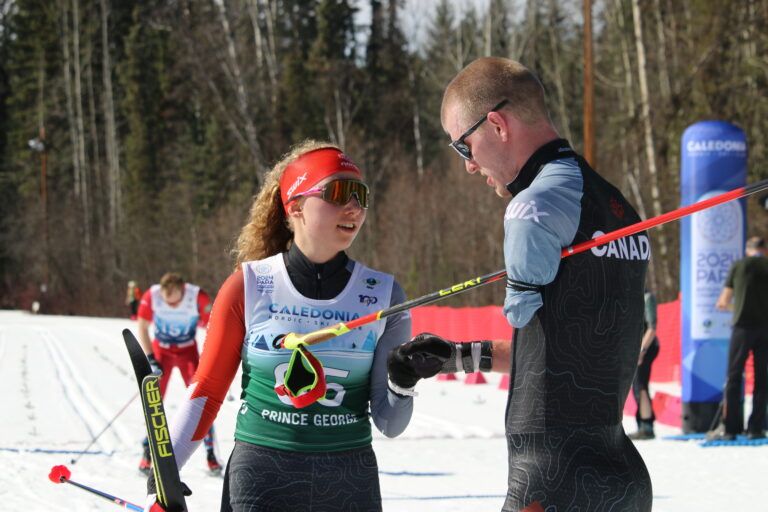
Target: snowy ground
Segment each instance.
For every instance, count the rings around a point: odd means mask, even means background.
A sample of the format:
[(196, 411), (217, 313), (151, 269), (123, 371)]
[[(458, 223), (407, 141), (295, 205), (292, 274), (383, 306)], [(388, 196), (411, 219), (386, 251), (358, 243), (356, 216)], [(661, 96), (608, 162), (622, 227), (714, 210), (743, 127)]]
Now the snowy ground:
[[(71, 479), (139, 504), (144, 500), (144, 478), (136, 471), (144, 428), (138, 401), (134, 399), (115, 424), (75, 465), (70, 462), (136, 393), (136, 382), (119, 332), (125, 327), (134, 327), (128, 320), (69, 317), (34, 316), (20, 312), (0, 311), (0, 386), (3, 406), (0, 418), (0, 510), (61, 511), (119, 510), (115, 505), (69, 485), (55, 485), (46, 478), (52, 466), (65, 463), (73, 473)], [(506, 485), (506, 448), (503, 434), (504, 392), (497, 389), (498, 376), (491, 376), (487, 385), (432, 381), (420, 383), (414, 418), (404, 435), (392, 440), (376, 436), (373, 444), (379, 463), (385, 511), (493, 511), (501, 509)], [(768, 503), (765, 481), (768, 470), (768, 447), (701, 448), (694, 442), (656, 440), (637, 444), (654, 480), (654, 510), (671, 512), (741, 510), (766, 510)], [(195, 494), (187, 501), (192, 512), (218, 510), (222, 479), (206, 475), (203, 450), (195, 454), (181, 474)], [(238, 401), (225, 401), (216, 423), (223, 460), (232, 448), (232, 434)], [(165, 405), (172, 417), (183, 389), (178, 373), (172, 377)], [(675, 434), (676, 429), (660, 427), (659, 434)], [(633, 429), (633, 421), (626, 417), (627, 430)]]

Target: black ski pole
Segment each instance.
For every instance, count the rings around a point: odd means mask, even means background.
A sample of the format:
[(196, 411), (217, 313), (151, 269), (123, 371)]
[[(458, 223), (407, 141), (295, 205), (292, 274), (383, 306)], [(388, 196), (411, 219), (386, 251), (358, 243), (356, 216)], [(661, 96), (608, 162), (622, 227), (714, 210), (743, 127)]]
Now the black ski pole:
[(111, 426), (116, 420), (128, 407), (139, 395), (138, 391), (130, 399), (95, 437), (91, 441), (86, 447), (86, 448), (79, 452), (78, 456), (70, 461), (71, 464), (76, 464), (79, 460), (88, 450)]

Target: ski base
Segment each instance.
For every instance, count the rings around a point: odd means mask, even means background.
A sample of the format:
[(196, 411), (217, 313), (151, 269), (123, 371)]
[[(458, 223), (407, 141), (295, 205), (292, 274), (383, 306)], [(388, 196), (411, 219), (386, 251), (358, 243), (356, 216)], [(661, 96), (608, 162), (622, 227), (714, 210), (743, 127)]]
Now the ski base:
[(154, 475), (158, 502), (162, 505), (167, 512), (188, 512), (184, 496), (184, 487), (180, 480), (177, 466), (172, 447), (168, 425), (163, 405), (159, 385), (159, 373), (153, 373), (139, 342), (130, 330), (124, 329), (123, 335), (140, 388), (140, 392), (152, 462), (152, 471)]

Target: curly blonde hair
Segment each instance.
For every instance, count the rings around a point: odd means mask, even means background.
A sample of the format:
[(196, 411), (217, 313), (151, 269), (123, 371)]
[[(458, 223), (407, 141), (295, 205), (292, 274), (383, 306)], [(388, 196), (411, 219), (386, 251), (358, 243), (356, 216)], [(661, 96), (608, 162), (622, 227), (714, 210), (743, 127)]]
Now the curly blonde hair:
[(283, 156), (266, 175), (264, 184), (251, 206), (249, 221), (243, 226), (237, 240), (236, 246), (233, 252), (236, 258), (235, 270), (244, 262), (262, 259), (286, 251), (293, 239), (293, 233), (291, 229), (283, 207), (279, 182), (287, 166), (305, 153), (319, 149), (328, 148), (341, 149), (332, 143), (308, 139), (293, 146), (288, 153)]

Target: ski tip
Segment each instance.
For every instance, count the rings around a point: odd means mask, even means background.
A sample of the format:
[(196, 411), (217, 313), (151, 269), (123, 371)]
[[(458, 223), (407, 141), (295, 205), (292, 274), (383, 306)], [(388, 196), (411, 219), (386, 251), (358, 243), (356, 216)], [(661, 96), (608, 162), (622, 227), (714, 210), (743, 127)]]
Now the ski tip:
[(71, 474), (70, 470), (64, 465), (58, 465), (52, 467), (50, 472), (48, 476), (50, 480), (54, 483), (62, 483), (70, 479)]

